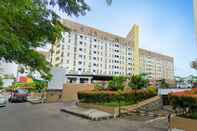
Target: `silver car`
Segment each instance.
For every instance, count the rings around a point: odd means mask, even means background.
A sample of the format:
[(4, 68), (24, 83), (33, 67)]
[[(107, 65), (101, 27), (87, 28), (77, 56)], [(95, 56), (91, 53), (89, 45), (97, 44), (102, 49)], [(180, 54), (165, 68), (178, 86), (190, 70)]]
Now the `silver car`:
[(6, 106), (7, 102), (6, 97), (4, 95), (0, 94), (0, 107)]

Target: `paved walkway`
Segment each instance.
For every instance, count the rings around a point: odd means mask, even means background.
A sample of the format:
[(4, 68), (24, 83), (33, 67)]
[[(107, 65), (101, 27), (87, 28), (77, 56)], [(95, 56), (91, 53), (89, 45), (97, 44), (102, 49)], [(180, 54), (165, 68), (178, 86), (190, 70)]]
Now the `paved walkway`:
[(92, 120), (96, 120), (107, 119), (113, 117), (113, 115), (109, 113), (94, 109), (90, 109), (82, 108), (74, 104), (72, 105), (64, 106), (61, 110), (65, 112), (73, 114), (79, 116), (87, 118)]
[(161, 120), (155, 121), (148, 123), (140, 121), (136, 121), (125, 119), (119, 118), (121, 119), (113, 119), (98, 121), (93, 121), (78, 117), (77, 116), (66, 113), (60, 112), (60, 108), (64, 107), (63, 105), (58, 103), (48, 104), (37, 104), (33, 105), (29, 103), (19, 103), (15, 104), (10, 104), (6, 107), (4, 108), (0, 108), (0, 131), (167, 131), (167, 127), (166, 120)]

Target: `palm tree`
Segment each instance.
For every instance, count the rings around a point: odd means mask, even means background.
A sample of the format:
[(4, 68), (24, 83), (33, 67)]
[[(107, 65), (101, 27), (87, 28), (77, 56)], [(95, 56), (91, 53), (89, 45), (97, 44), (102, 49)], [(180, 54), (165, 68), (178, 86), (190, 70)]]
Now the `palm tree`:
[(141, 75), (133, 75), (129, 80), (128, 86), (133, 89), (135, 90), (135, 93), (137, 89), (141, 89), (146, 87), (149, 82), (149, 80), (144, 77), (147, 75), (143, 74), (139, 74)]
[(114, 76), (115, 77), (111, 78), (113, 79), (108, 82), (108, 88), (116, 91), (121, 90), (125, 89), (124, 88), (124, 82), (126, 81), (126, 77), (120, 76)]

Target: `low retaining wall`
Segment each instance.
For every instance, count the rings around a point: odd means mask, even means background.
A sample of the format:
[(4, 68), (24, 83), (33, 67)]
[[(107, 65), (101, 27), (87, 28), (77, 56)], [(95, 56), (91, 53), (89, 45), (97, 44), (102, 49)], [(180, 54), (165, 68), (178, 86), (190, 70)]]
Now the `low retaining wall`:
[(62, 100), (62, 90), (47, 90), (46, 96), (47, 102), (51, 103), (52, 102), (61, 102)]
[[(127, 106), (121, 106), (121, 113), (126, 113), (132, 111), (151, 111), (159, 109), (161, 109), (162, 105), (162, 101), (160, 97), (159, 96), (155, 96), (155, 97), (150, 98), (146, 100), (140, 102), (136, 104)], [(80, 107), (87, 108), (91, 108), (100, 110), (110, 113), (114, 114), (118, 114), (119, 112), (119, 107), (110, 107), (97, 104), (93, 103), (84, 103), (80, 102), (79, 105)]]
[(171, 126), (172, 128), (181, 129), (187, 131), (197, 131), (197, 120), (189, 119), (175, 116), (171, 118)]
[(91, 103), (81, 103), (81, 101), (78, 105), (81, 107), (86, 108), (98, 109), (99, 110), (113, 114), (116, 114), (118, 111), (118, 107), (110, 107), (97, 104)]
[(92, 90), (94, 89), (94, 85), (92, 84), (65, 84), (63, 89), (62, 96), (62, 101), (65, 102), (70, 101), (74, 101), (78, 100), (77, 93), (77, 92), (82, 91), (88, 90)]

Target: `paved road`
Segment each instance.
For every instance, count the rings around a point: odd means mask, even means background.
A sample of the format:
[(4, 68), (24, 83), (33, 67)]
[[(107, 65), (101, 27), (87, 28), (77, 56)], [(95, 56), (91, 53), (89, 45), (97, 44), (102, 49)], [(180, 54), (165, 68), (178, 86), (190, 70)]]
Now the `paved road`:
[(44, 104), (32, 105), (28, 103), (19, 103), (17, 104), (10, 104), (6, 107), (2, 108), (0, 108), (0, 131), (167, 131), (166, 127), (167, 129), (166, 123), (164, 120), (149, 122), (148, 123), (140, 121), (135, 121), (126, 119), (122, 119), (97, 121), (92, 121), (81, 118), (62, 112), (58, 111), (62, 105), (62, 104), (58, 103), (52, 104)]

